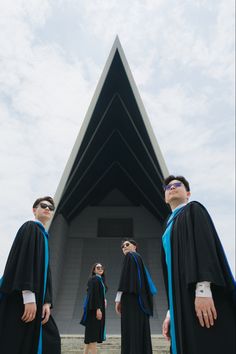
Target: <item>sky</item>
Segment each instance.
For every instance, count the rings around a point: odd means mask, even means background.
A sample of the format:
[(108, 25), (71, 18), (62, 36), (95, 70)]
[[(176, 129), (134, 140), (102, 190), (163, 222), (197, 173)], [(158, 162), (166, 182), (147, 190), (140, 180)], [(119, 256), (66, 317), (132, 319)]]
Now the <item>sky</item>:
[(116, 36), (118, 35), (159, 145), (170, 173), (184, 175), (191, 183), (192, 199), (202, 202), (211, 214), (223, 245), (233, 273), (235, 273), (235, 105), (234, 97), (235, 77), (234, 67), (235, 59), (234, 15), (235, 16), (234, 0), (85, 0), (0, 0), (0, 236), (0, 275), (2, 274), (9, 251), (17, 230), (23, 222), (32, 218), (32, 203), (40, 195), (54, 195)]

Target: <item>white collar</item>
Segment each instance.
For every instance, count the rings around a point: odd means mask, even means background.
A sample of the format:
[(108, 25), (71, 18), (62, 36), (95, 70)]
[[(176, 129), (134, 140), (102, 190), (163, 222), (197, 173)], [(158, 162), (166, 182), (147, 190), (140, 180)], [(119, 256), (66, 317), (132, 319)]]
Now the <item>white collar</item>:
[(39, 223), (45, 228), (45, 225), (39, 220), (35, 218), (35, 221)]
[(173, 208), (172, 213), (178, 209), (186, 205), (187, 205), (187, 203), (183, 203), (179, 205), (174, 209)]

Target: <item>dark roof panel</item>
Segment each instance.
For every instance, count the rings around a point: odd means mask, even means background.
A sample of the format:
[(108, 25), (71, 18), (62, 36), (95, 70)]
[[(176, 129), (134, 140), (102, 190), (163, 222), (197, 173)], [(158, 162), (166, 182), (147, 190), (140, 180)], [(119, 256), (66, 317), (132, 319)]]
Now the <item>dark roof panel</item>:
[(70, 220), (87, 206), (99, 204), (114, 189), (118, 190), (135, 205), (143, 205), (160, 220), (164, 220), (169, 210), (164, 202), (162, 188), (163, 174), (149, 135), (131, 84), (121, 58), (120, 52), (117, 47), (90, 117), (89, 121), (63, 189), (57, 212), (61, 212), (66, 218)]

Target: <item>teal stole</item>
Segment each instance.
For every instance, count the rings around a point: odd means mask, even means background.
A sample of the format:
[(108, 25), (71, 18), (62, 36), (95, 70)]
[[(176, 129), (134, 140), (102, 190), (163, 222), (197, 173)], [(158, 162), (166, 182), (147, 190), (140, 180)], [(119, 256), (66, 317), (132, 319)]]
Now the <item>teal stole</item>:
[[(130, 252), (131, 258), (132, 256), (136, 264), (137, 268), (139, 284), (138, 297), (139, 305), (142, 311), (149, 316), (151, 315), (144, 307), (142, 298), (141, 293), (142, 285), (141, 270), (137, 259), (137, 255), (141, 257), (137, 252)], [(157, 289), (145, 265), (144, 264), (144, 268), (148, 283), (149, 289), (152, 295), (158, 294), (157, 293)]]
[[(46, 292), (47, 280), (48, 269), (49, 261), (49, 253), (48, 238), (48, 234), (44, 227), (41, 223), (36, 220), (35, 223), (39, 226), (44, 238), (45, 250), (44, 269), (44, 282), (43, 295), (43, 299), (42, 304), (44, 304), (45, 296)], [(38, 349), (37, 354), (41, 354), (43, 353), (42, 336), (42, 322), (40, 325), (40, 332), (38, 345)]]
[(171, 344), (172, 354), (177, 354), (176, 339), (174, 319), (173, 297), (172, 282), (172, 272), (171, 251), (171, 233), (174, 221), (181, 211), (183, 211), (184, 206), (183, 206), (174, 210), (170, 216), (167, 223), (166, 229), (163, 235), (162, 239), (163, 247), (165, 251), (165, 256), (167, 268), (168, 278), (168, 295), (169, 299), (170, 321), (170, 326)]

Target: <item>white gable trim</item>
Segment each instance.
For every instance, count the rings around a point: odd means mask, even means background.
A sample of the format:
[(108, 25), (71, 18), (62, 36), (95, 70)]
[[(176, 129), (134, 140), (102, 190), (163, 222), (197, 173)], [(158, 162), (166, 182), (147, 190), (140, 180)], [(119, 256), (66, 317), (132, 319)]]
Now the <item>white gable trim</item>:
[(162, 172), (164, 177), (168, 176), (169, 173), (159, 146), (158, 144), (151, 125), (139, 93), (133, 77), (120, 42), (117, 35), (107, 60), (101, 76), (98, 83), (94, 94), (86, 114), (78, 135), (67, 163), (58, 186), (54, 198), (56, 206), (58, 206), (64, 189), (68, 178), (74, 163), (88, 126), (96, 104), (99, 97), (108, 73), (115, 54), (117, 49), (121, 59), (129, 81), (134, 94), (135, 98), (146, 128), (155, 153), (159, 163)]

